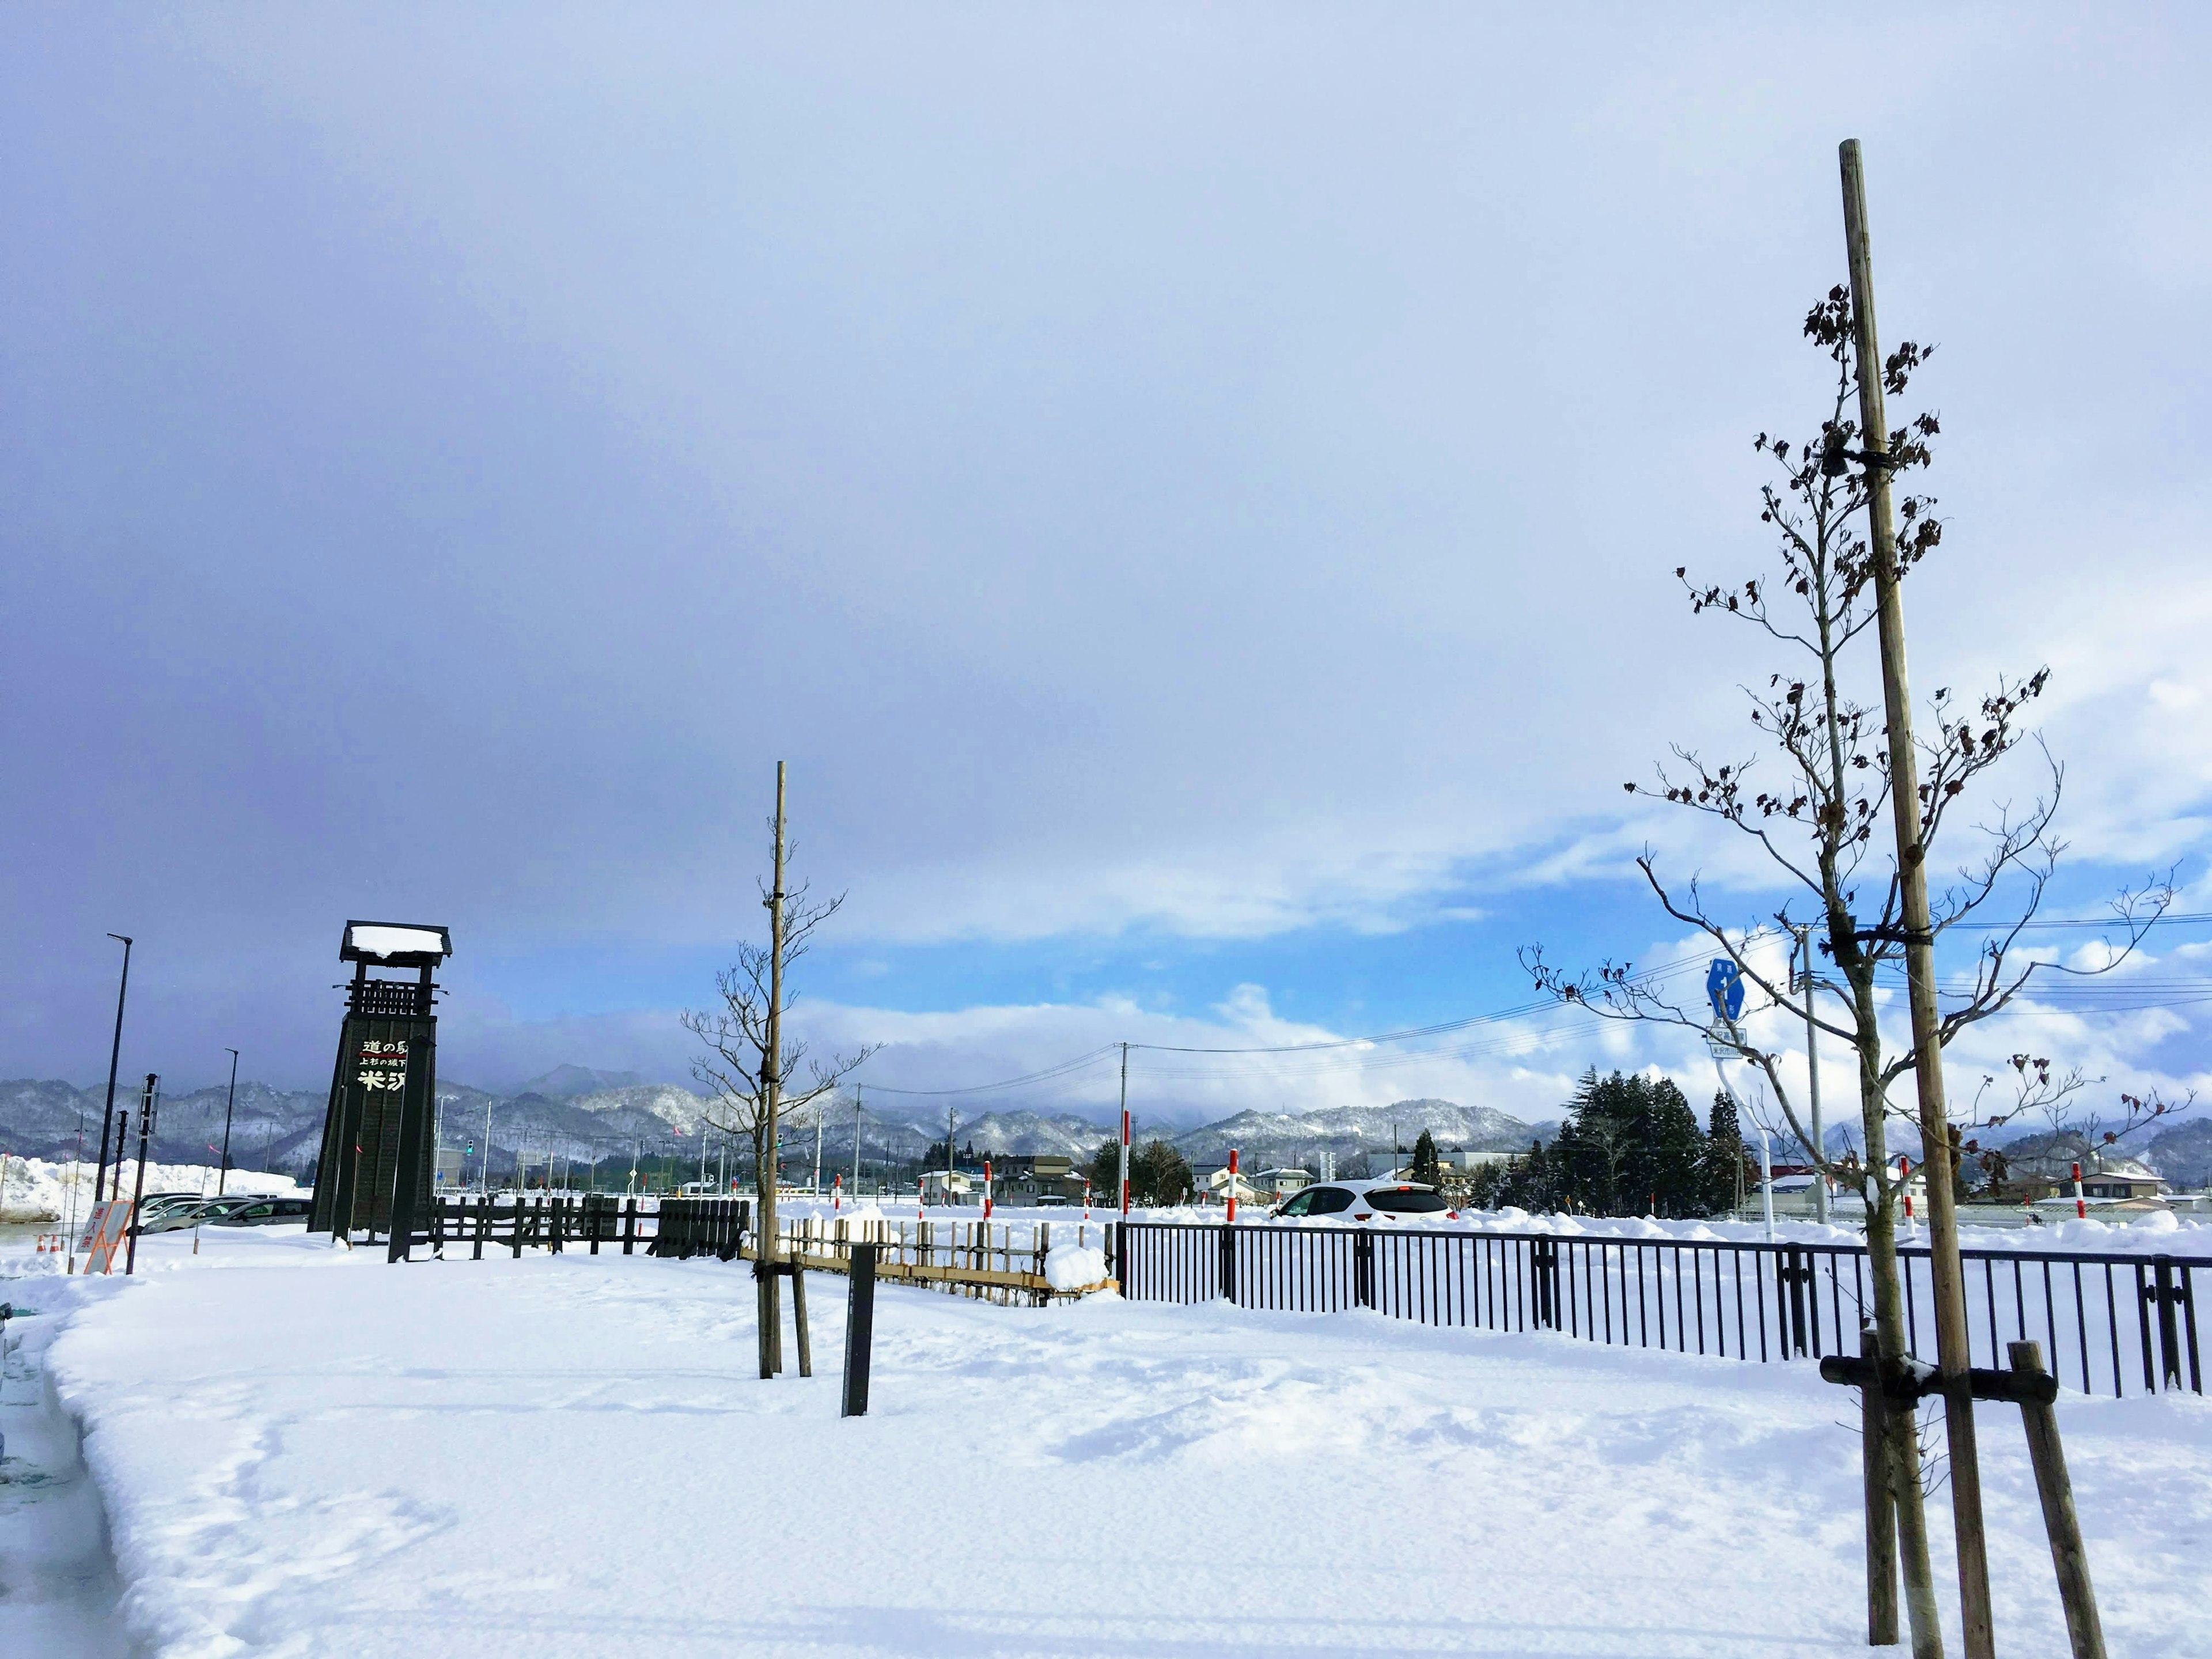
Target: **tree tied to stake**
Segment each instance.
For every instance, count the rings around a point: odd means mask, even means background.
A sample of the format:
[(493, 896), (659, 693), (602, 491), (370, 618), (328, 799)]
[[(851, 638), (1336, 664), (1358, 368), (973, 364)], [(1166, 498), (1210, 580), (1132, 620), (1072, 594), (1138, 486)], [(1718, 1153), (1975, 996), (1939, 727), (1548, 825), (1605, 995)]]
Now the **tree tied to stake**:
[[(880, 1049), (872, 1043), (818, 1058), (806, 1042), (783, 1036), (783, 1017), (799, 999), (784, 986), (789, 969), (808, 952), (815, 932), (841, 909), (845, 895), (818, 901), (810, 897), (810, 883), (783, 891), (781, 873), (792, 851), (778, 817), (769, 821), (776, 839), (775, 883), (761, 884), (763, 902), (771, 916), (768, 946), (740, 942), (734, 963), (717, 973), (718, 1005), (704, 1010), (685, 1010), (680, 1020), (708, 1050), (693, 1060), (692, 1074), (709, 1092), (705, 1117), (713, 1127), (751, 1139), (759, 1200), (758, 1232), (763, 1259), (773, 1259), (776, 1251), (777, 1136), (783, 1121), (809, 1123), (847, 1078)], [(804, 1086), (793, 1091), (791, 1079), (804, 1064), (806, 1078)]]
[[(1894, 1237), (1906, 1176), (1888, 1160), (1887, 1118), (1914, 1121), (1912, 1104), (1891, 1104), (1891, 1085), (1912, 1073), (1920, 1057), (1911, 1041), (1890, 1042), (1881, 1023), (1887, 983), (1903, 981), (1908, 947), (1935, 945), (1956, 928), (1986, 932), (1970, 974), (1954, 975), (1935, 1027), (1937, 1048), (2014, 1003), (2041, 976), (2108, 973), (2127, 959), (2174, 898), (2170, 874), (2118, 895), (2100, 963), (2083, 968), (2029, 954), (2022, 945), (2063, 849), (2052, 833), (2064, 771), (2024, 721), (2050, 683), (2047, 667), (2002, 678), (1978, 698), (1936, 691), (1930, 721), (1916, 739), (1917, 822), (1918, 860), (1929, 869), (1937, 842), (1966, 849), (1948, 884), (1931, 898), (1924, 937), (1909, 927), (1896, 841), (1876, 828), (1894, 809), (1879, 661), (1870, 661), (1881, 577), (1902, 578), (1936, 554), (1944, 538), (1934, 498), (1910, 484), (1931, 467), (1941, 423), (1932, 411), (1917, 415), (1873, 451), (1861, 442), (1850, 291), (1838, 285), (1808, 311), (1802, 332), (1833, 366), (1827, 408), (1811, 442), (1759, 432), (1753, 446), (1777, 471), (1760, 489), (1760, 521), (1776, 535), (1772, 567), (1736, 585), (1711, 583), (1675, 568), (1692, 611), (1749, 624), (1791, 664), (1743, 687), (1756, 737), (1750, 757), (1718, 763), (1679, 744), (1652, 781), (1624, 787), (1713, 819), (1753, 842), (1796, 895), (1771, 914), (1772, 927), (1734, 924), (1717, 915), (1695, 878), (1670, 885), (1648, 847), (1636, 863), (1667, 915), (1705, 937), (1737, 967), (1751, 995), (1739, 1019), (1676, 1000), (1662, 979), (1622, 961), (1574, 975), (1546, 963), (1540, 945), (1520, 954), (1538, 989), (1606, 1017), (1692, 1030), (1759, 1070), (1789, 1132), (1822, 1174), (1863, 1197), (1878, 1340), (1887, 1361), (1906, 1353), (1906, 1327)], [(1824, 969), (1810, 965), (1816, 1030), (1855, 1055), (1863, 1157), (1833, 1157), (1812, 1137), (1762, 1017), (1779, 1013), (1804, 1030), (1781, 945), (1800, 927), (1802, 910)], [(1936, 1651), (1917, 1443), (1901, 1432), (1892, 1451), (1909, 1598), (1914, 1598), (1916, 1649)], [(2009, 1108), (1984, 1114), (1984, 1127), (2035, 1109), (2058, 1115), (2088, 1080), (2023, 1059)], [(2043, 783), (2024, 807), (1977, 786), (2026, 742), (2042, 758)], [(1899, 495), (1893, 566), (1878, 571), (1870, 512), (1878, 474)], [(1881, 362), (1882, 390), (1899, 397), (1933, 349), (1906, 342)], [(2155, 1100), (2128, 1109), (2145, 1120), (2172, 1109)]]

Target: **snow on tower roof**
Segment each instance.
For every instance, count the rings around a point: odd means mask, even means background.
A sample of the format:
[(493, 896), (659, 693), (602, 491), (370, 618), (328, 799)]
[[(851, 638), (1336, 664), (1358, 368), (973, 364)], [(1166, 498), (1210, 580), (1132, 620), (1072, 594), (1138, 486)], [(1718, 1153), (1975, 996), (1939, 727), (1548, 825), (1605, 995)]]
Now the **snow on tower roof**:
[(452, 954), (447, 930), (443, 927), (348, 921), (341, 951), (341, 961), (407, 959), (404, 965), (423, 965), (422, 959), (441, 959)]

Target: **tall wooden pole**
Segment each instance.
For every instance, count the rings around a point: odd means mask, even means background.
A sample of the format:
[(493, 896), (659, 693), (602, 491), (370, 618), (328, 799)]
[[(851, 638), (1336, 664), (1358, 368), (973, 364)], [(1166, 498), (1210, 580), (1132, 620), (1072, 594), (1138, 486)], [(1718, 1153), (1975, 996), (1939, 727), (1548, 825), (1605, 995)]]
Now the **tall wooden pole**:
[(760, 1221), (756, 1253), (757, 1270), (761, 1272), (759, 1303), (762, 1375), (765, 1377), (781, 1369), (780, 1285), (772, 1266), (780, 1260), (776, 1200), (780, 1171), (778, 1120), (781, 1099), (781, 1023), (784, 936), (786, 830), (786, 763), (777, 762), (772, 886), (765, 902), (770, 922), (769, 994), (761, 1072), (763, 1126), (763, 1156), (766, 1167), (757, 1171)]
[(1875, 319), (1862, 156), (1858, 140), (1841, 145), (1840, 160), (1859, 400), (1885, 702), (1886, 729), (1922, 1144), (1926, 1181), (1939, 1366), (1942, 1374), (1965, 1648), (1968, 1659), (1994, 1659), (1994, 1645), (1977, 1446), (1970, 1386), (1966, 1301), (1958, 1238), (1920, 800), (1895, 542), (1881, 358)]

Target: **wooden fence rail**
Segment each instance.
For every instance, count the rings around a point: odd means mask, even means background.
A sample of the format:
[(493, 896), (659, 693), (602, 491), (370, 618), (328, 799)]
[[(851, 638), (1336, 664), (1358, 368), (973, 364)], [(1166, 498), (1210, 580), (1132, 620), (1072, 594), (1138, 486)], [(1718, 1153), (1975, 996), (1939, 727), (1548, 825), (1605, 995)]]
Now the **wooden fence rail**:
[[(557, 1253), (575, 1248), (597, 1255), (604, 1249), (679, 1259), (710, 1255), (723, 1261), (756, 1258), (751, 1200), (741, 1199), (641, 1199), (585, 1194), (572, 1196), (449, 1198), (428, 1206), (428, 1224), (416, 1230), (414, 1242), (441, 1252), (464, 1246), (479, 1261), (488, 1248), (520, 1256), (526, 1249)], [(892, 1221), (801, 1217), (778, 1218), (779, 1255), (810, 1270), (848, 1273), (852, 1247), (861, 1243), (878, 1246), (877, 1277), (1000, 1303), (1042, 1305), (1057, 1295), (1045, 1273), (1054, 1224), (944, 1220)], [(1101, 1224), (1060, 1224), (1062, 1240), (1072, 1231), (1079, 1245), (1110, 1248), (1109, 1229)]]

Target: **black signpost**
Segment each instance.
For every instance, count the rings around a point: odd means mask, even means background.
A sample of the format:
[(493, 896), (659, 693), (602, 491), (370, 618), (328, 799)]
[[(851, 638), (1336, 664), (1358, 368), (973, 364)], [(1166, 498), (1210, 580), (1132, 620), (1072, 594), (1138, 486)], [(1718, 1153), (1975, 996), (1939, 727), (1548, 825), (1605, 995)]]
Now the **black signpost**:
[[(322, 1142), (310, 1228), (343, 1238), (385, 1237), (392, 1261), (404, 1260), (411, 1241), (416, 1211), (431, 1190), (434, 1150), (428, 1129), (434, 1110), (435, 1031), (434, 970), (452, 951), (445, 927), (355, 921), (346, 924), (340, 959), (356, 965), (338, 1047)], [(412, 978), (370, 978), (370, 967), (414, 971)]]

